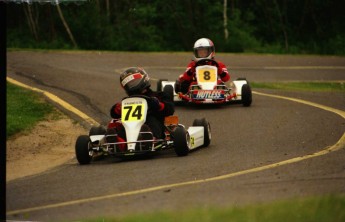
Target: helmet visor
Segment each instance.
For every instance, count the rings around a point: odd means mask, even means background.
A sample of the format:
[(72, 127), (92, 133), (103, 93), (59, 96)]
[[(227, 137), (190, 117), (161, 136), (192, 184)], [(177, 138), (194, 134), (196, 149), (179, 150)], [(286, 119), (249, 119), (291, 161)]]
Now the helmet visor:
[(134, 73), (136, 74), (130, 75), (128, 76), (121, 81), (121, 85), (125, 88), (129, 89), (131, 88), (135, 88), (138, 84), (139, 86), (139, 84), (143, 77), (143, 75), (139, 73)]
[(201, 48), (196, 48), (195, 51), (195, 57), (198, 58), (207, 58), (212, 52), (211, 48), (209, 47), (199, 47)]

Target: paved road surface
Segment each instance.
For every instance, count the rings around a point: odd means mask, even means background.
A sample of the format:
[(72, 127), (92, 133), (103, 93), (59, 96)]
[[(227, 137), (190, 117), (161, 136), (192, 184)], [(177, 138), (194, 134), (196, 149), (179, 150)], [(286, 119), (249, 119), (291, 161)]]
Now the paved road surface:
[[(7, 184), (7, 204), (8, 218), (46, 221), (63, 220), (75, 220), (92, 217), (119, 216), (163, 210), (183, 210), (196, 207), (239, 205), (266, 202), (291, 198), (345, 192), (345, 159), (344, 140), (339, 146), (333, 147), (343, 135), (345, 130), (345, 119), (338, 114), (316, 107), (288, 100), (254, 94), (252, 107), (233, 105), (215, 108), (209, 107), (205, 108), (177, 106), (176, 111), (181, 123), (190, 127), (194, 118), (206, 117), (211, 124), (213, 135), (210, 147), (197, 150), (186, 157), (177, 157), (172, 150), (163, 151), (152, 159), (131, 161), (123, 161), (107, 159), (84, 166), (78, 165), (75, 159), (55, 169), (42, 174), (12, 181)], [(119, 73), (127, 67), (134, 66), (141, 66), (150, 74), (154, 89), (157, 79), (164, 78), (174, 80), (183, 72), (190, 59), (190, 53), (127, 53), (83, 52), (7, 52), (7, 76), (29, 85), (51, 92), (74, 106), (97, 121), (103, 124), (109, 120), (108, 112), (112, 104), (125, 96), (119, 84)], [(340, 57), (255, 55), (217, 54), (217, 58), (227, 64), (233, 79), (244, 77), (253, 82), (288, 81), (345, 81), (345, 58)], [(345, 97), (343, 93), (317, 92), (292, 92), (288, 91), (253, 89), (257, 92), (296, 98), (345, 111)], [(340, 150), (325, 154), (319, 152), (328, 148)], [(72, 118), (83, 121), (71, 113)], [(281, 166), (273, 165), (282, 162)]]

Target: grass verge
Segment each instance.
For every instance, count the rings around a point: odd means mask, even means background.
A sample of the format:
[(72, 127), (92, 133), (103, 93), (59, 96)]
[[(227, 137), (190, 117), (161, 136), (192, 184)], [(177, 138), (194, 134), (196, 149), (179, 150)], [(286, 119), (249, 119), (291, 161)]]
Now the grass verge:
[(49, 114), (51, 114), (54, 108), (51, 104), (47, 103), (39, 93), (24, 89), (15, 85), (11, 83), (7, 82), (6, 89), (6, 106), (7, 110), (6, 119), (6, 139), (20, 132), (24, 132), (24, 131), (29, 130), (38, 122), (45, 119)]
[(343, 82), (274, 82), (270, 83), (266, 82), (251, 82), (250, 84), (252, 88), (277, 89), (288, 90), (294, 90), (315, 91), (337, 91), (342, 92), (340, 91), (345, 91), (345, 81)]
[(341, 196), (329, 195), (331, 196), (316, 197), (300, 199), (294, 199), (266, 204), (261, 204), (242, 207), (224, 208), (207, 208), (197, 209), (181, 212), (159, 212), (151, 214), (134, 215), (122, 218), (99, 218), (91, 220), (84, 220), (88, 222), (133, 222), (137, 221), (146, 222), (159, 222), (157, 221), (173, 222), (177, 221), (182, 222), (196, 221), (201, 222), (211, 222), (215, 221), (220, 222), (224, 221), (239, 222), (291, 222), (341, 222), (345, 221), (345, 196)]

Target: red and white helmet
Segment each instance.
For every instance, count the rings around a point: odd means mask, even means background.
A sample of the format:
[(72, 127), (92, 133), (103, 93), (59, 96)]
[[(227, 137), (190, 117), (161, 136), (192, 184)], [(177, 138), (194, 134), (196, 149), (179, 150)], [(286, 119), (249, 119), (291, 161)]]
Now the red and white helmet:
[(142, 94), (143, 90), (150, 87), (151, 85), (149, 79), (150, 79), (148, 75), (144, 69), (139, 67), (131, 67), (127, 69), (120, 75), (120, 83), (121, 85), (125, 90), (128, 95)]
[[(213, 43), (210, 39), (206, 38), (199, 38), (195, 43), (193, 48), (194, 56), (193, 60), (196, 61), (200, 60), (201, 59), (213, 59), (215, 55), (215, 48)], [(205, 49), (207, 50), (207, 54), (208, 55), (204, 56), (199, 55), (199, 49)]]

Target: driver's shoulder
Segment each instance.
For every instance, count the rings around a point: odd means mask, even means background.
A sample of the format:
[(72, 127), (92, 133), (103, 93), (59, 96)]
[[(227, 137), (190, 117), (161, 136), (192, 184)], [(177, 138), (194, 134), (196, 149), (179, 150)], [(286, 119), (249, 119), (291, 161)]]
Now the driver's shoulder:
[(215, 61), (219, 64), (225, 64), (221, 61), (216, 59), (213, 60)]
[(164, 93), (163, 91), (158, 91), (150, 90), (150, 91), (147, 95), (147, 96), (152, 97), (158, 97), (156, 98), (160, 99)]
[(188, 65), (189, 66), (195, 66), (196, 62), (195, 60), (191, 60)]

